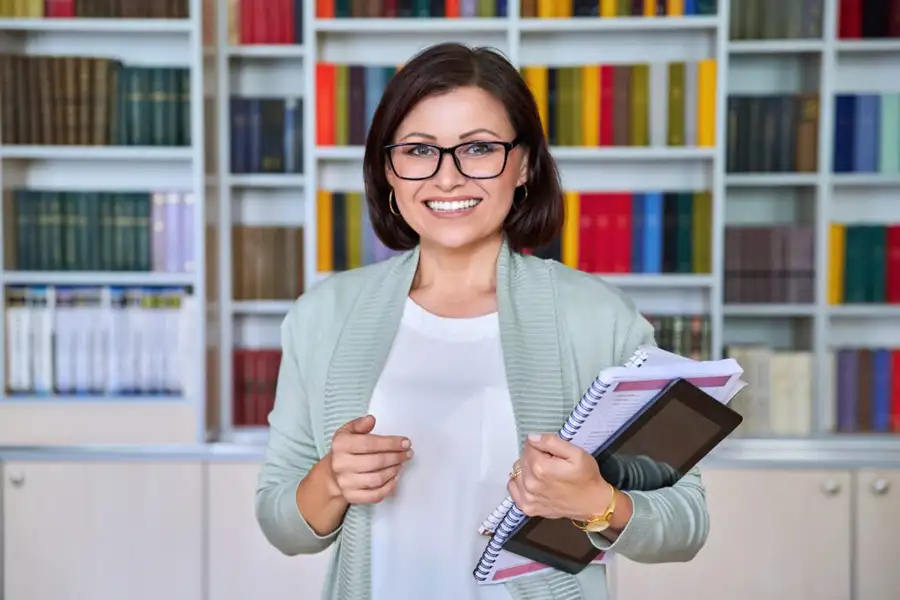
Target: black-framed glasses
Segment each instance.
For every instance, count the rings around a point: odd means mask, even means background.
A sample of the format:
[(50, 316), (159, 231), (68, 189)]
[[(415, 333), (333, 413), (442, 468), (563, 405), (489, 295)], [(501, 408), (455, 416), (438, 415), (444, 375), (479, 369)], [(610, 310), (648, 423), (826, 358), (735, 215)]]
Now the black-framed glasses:
[(490, 179), (498, 177), (504, 171), (510, 151), (521, 142), (517, 138), (510, 142), (490, 140), (486, 141), (481, 140), (469, 141), (450, 147), (446, 147), (420, 142), (412, 142), (392, 144), (384, 146), (391, 169), (399, 178), (407, 180), (424, 180), (433, 177), (439, 170), (445, 155), (450, 155), (460, 173), (471, 179)]

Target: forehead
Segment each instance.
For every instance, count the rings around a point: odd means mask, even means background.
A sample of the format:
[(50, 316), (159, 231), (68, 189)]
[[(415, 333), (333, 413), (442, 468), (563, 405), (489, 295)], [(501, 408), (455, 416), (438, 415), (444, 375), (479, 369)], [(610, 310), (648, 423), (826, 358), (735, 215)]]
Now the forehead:
[(418, 103), (407, 115), (398, 128), (395, 136), (398, 140), (415, 133), (427, 134), (447, 143), (456, 142), (463, 133), (477, 129), (488, 129), (504, 137), (512, 135), (512, 129), (504, 105), (488, 92), (476, 87), (464, 87), (443, 94), (429, 97)]

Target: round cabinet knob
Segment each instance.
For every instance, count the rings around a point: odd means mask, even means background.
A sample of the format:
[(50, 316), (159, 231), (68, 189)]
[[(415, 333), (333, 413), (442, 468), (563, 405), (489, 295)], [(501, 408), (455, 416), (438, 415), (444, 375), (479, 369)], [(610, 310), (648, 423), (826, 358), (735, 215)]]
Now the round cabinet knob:
[(890, 482), (883, 478), (876, 478), (871, 484), (871, 489), (873, 494), (880, 495), (884, 495), (889, 491), (890, 487)]
[(24, 473), (20, 472), (12, 472), (9, 477), (9, 481), (12, 486), (18, 488), (23, 486), (25, 482), (25, 477)]
[(833, 496), (839, 493), (841, 488), (840, 483), (834, 480), (827, 480), (822, 484), (821, 489), (822, 493), (827, 496)]

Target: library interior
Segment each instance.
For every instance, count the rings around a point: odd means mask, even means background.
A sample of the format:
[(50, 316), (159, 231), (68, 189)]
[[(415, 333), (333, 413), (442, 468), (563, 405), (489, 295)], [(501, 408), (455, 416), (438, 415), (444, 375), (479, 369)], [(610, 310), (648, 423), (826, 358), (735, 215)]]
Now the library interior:
[(319, 599), (333, 550), (288, 558), (267, 543), (254, 513), (254, 498), (281, 364), (281, 322), (303, 293), (334, 274), (389, 259), (395, 254), (374, 236), (363, 191), (363, 149), (376, 104), (392, 75), (418, 51), (441, 40), (497, 48), (519, 69), (535, 98), (564, 189), (565, 226), (554, 243), (533, 253), (605, 279), (628, 295), (653, 326), (659, 347), (697, 360), (737, 359), (748, 385), (733, 402), (745, 422), (700, 463), (711, 520), (708, 541), (693, 561), (643, 565), (618, 557), (607, 567), (613, 600), (897, 600), (900, 596), (900, 238), (900, 0), (0, 0), (0, 233), (0, 285), (4, 298), (0, 335), (0, 598), (11, 600), (180, 600)]

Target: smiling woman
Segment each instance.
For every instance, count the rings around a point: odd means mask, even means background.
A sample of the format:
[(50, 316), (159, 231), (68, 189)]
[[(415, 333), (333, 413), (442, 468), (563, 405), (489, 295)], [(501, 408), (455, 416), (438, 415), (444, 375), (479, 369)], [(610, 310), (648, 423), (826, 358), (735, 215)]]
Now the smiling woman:
[(604, 481), (592, 456), (554, 436), (530, 435), (557, 431), (600, 369), (623, 362), (639, 345), (654, 344), (652, 328), (623, 294), (600, 279), (523, 252), (552, 242), (564, 222), (561, 187), (534, 99), (516, 69), (499, 52), (450, 43), (430, 47), (411, 60), (391, 80), (376, 111), (366, 144), (364, 174), (369, 212), (375, 232), (388, 247), (406, 251), (388, 261), (335, 275), (301, 296), (282, 325), (283, 354), (266, 460), (260, 473), (256, 515), (268, 540), (286, 554), (321, 552), (339, 539), (324, 595), (327, 600), (607, 600), (606, 566), (593, 564), (576, 576), (547, 569), (507, 583), (478, 585), (473, 572), (487, 540), (478, 533), (479, 524), (508, 492), (522, 509), (600, 526), (583, 532), (594, 545), (642, 563), (691, 559), (706, 540), (706, 507), (699, 475), (693, 471), (667, 490), (623, 493)]

